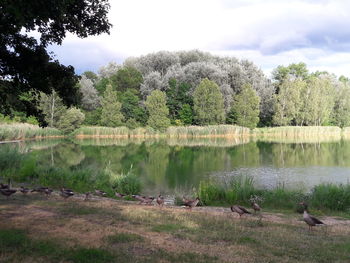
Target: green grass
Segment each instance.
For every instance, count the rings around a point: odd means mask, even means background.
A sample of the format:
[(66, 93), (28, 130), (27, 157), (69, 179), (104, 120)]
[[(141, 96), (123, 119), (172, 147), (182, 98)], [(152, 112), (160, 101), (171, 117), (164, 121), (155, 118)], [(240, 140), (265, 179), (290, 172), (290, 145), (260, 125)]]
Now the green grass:
[(68, 257), (68, 260), (71, 260), (76, 263), (105, 263), (116, 262), (115, 258), (109, 251), (100, 249), (92, 248), (82, 248), (72, 251)]
[(53, 128), (42, 128), (37, 125), (28, 124), (24, 123), (14, 123), (12, 124), (0, 124), (0, 141), (8, 141), (15, 140), (32, 139), (49, 137), (53, 137), (62, 136), (62, 132), (58, 130)]
[(130, 233), (120, 233), (112, 235), (106, 237), (106, 240), (108, 244), (117, 244), (122, 243), (139, 242), (143, 242), (144, 240), (145, 239), (141, 236), (136, 234)]
[(232, 177), (228, 182), (224, 183), (213, 179), (201, 181), (198, 190), (198, 195), (204, 205), (230, 205), (235, 204), (250, 205), (250, 198), (256, 196), (263, 200), (259, 203), (265, 208), (276, 209), (288, 209), (294, 211), (300, 210), (300, 206), (297, 204), (303, 201), (308, 202), (310, 206), (321, 211), (339, 211), (349, 213), (350, 211), (350, 184), (339, 184), (325, 183), (313, 187), (310, 193), (307, 193), (301, 190), (286, 188), (283, 184), (271, 189), (257, 188), (252, 177), (242, 176)]

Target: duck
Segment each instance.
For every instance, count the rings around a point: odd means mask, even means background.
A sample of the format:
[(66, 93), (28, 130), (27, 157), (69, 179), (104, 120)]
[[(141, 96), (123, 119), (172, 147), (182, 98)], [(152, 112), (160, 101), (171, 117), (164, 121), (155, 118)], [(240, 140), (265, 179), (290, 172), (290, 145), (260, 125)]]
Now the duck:
[(34, 188), (34, 189), (30, 191), (32, 192), (38, 192), (42, 194), (46, 194), (47, 197), (49, 197), (53, 191), (53, 190), (47, 187), (39, 187), (38, 188)]
[(261, 210), (261, 208), (258, 203), (254, 202), (251, 202), (251, 205), (255, 213), (262, 211)]
[(10, 186), (7, 184), (0, 183), (0, 189), (10, 189)]
[(241, 217), (244, 213), (245, 214), (250, 214), (252, 213), (248, 211), (245, 207), (237, 205), (233, 205), (232, 207), (231, 205), (231, 211), (234, 212), (238, 213), (241, 219)]
[(123, 198), (127, 196), (128, 195), (116, 192), (115, 195), (115, 196), (119, 198)]
[(86, 192), (85, 195), (84, 201), (88, 201), (91, 197), (91, 193), (90, 192)]
[(9, 197), (10, 196), (18, 191), (14, 189), (0, 189), (1, 194), (5, 195), (8, 201)]
[(23, 194), (27, 194), (30, 190), (31, 189), (26, 188), (22, 186), (21, 186), (19, 191)]
[(69, 189), (61, 188), (61, 190), (60, 194), (65, 200), (70, 197), (74, 195), (74, 192), (73, 191)]
[(164, 203), (164, 197), (162, 196), (161, 195), (160, 193), (156, 200), (157, 204), (161, 207), (163, 207)]
[(107, 195), (107, 193), (101, 190), (96, 189), (95, 192), (95, 194), (102, 197), (106, 197)]
[(144, 196), (136, 195), (132, 195), (133, 198), (139, 201), (139, 205), (140, 204), (144, 202), (144, 198), (146, 198)]
[(139, 204), (151, 204), (155, 198), (154, 197), (150, 197), (137, 195), (132, 195), (133, 198), (139, 201)]
[(200, 199), (198, 196), (196, 199), (192, 200), (186, 200), (188, 201), (184, 202), (184, 205), (190, 209), (191, 211), (193, 207), (197, 206), (198, 202), (199, 204)]
[(308, 205), (304, 202), (298, 203), (303, 206), (304, 210), (303, 217), (304, 221), (308, 224), (309, 228), (311, 231), (313, 226), (322, 225), (326, 225), (323, 222), (313, 216), (308, 213)]

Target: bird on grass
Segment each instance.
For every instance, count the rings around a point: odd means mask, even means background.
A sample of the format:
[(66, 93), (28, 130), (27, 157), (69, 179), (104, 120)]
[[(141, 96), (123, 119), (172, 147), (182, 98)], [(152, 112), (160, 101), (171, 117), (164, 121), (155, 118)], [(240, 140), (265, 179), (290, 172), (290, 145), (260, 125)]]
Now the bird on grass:
[(19, 191), (23, 194), (27, 194), (30, 190), (31, 189), (26, 188), (22, 186), (21, 186)]
[(61, 190), (60, 194), (65, 200), (70, 197), (74, 195), (74, 192), (73, 191), (69, 189), (61, 188)]
[(184, 202), (184, 205), (190, 209), (192, 212), (192, 208), (196, 206), (198, 205), (196, 204), (198, 204), (200, 200), (198, 196), (197, 198), (193, 200), (188, 200), (188, 198), (186, 202)]
[(261, 208), (258, 203), (254, 202), (252, 202), (251, 205), (255, 213), (262, 211), (261, 210)]
[(4, 195), (4, 197), (5, 195), (8, 201), (9, 197), (10, 196), (15, 193), (16, 193), (17, 190), (13, 189), (0, 189), (0, 193)]
[(50, 196), (53, 191), (53, 190), (47, 187), (39, 187), (38, 188), (34, 188), (34, 189), (30, 191), (32, 192), (38, 192), (42, 194), (44, 194), (48, 197)]
[(164, 197), (159, 194), (159, 195), (156, 200), (157, 204), (161, 207), (163, 207), (164, 203)]
[(119, 198), (123, 198), (127, 196), (128, 195), (116, 192), (115, 195), (115, 196)]
[(84, 201), (88, 201), (91, 197), (91, 193), (90, 192), (86, 192), (85, 195)]
[(107, 195), (107, 193), (101, 190), (96, 189), (95, 192), (95, 194), (102, 197), (106, 197)]
[(313, 226), (322, 225), (326, 225), (323, 222), (313, 216), (308, 213), (308, 205), (304, 202), (298, 203), (303, 206), (304, 210), (303, 217), (304, 221), (308, 224), (309, 228), (311, 231)]
[(234, 212), (238, 213), (241, 219), (241, 217), (244, 213), (245, 214), (251, 214), (247, 209), (242, 206), (237, 205), (233, 205), (232, 207), (231, 205), (231, 211)]
[(0, 189), (10, 189), (10, 186), (7, 184), (0, 183)]
[(139, 204), (148, 204), (150, 205), (153, 201), (155, 199), (154, 197), (150, 197), (137, 195), (132, 195), (133, 198), (139, 201)]

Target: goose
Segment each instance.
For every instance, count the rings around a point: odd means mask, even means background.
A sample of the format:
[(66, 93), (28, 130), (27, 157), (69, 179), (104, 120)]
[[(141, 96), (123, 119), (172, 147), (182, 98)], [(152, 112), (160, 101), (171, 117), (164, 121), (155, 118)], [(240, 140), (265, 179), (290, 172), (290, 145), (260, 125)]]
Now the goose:
[(7, 184), (0, 183), (0, 189), (10, 189), (10, 186)]
[(254, 210), (255, 214), (256, 213), (261, 211), (261, 207), (255, 202), (252, 202), (251, 205)]
[(164, 203), (164, 197), (159, 194), (159, 195), (156, 200), (157, 204), (161, 207), (163, 207)]
[(49, 197), (53, 191), (53, 190), (47, 187), (39, 187), (38, 188), (34, 188), (34, 189), (30, 191), (32, 192), (38, 192), (42, 194), (46, 194), (47, 197)]
[(74, 192), (73, 191), (69, 189), (61, 188), (61, 190), (60, 194), (65, 200), (70, 197), (74, 195)]
[(123, 198), (127, 196), (128, 195), (116, 192), (115, 195), (115, 196), (119, 198)]
[(16, 193), (17, 190), (13, 189), (0, 189), (1, 194), (5, 195), (8, 201), (9, 197), (10, 196), (15, 193)]
[(308, 224), (309, 228), (309, 230), (312, 230), (312, 227), (318, 225), (326, 225), (321, 221), (308, 213), (308, 205), (304, 202), (298, 203), (303, 206), (304, 210), (303, 217), (304, 221)]
[(132, 197), (139, 201), (139, 204), (151, 204), (152, 202), (155, 198), (153, 197), (149, 197), (137, 195), (132, 195)]
[(22, 186), (20, 188), (20, 192), (23, 194), (27, 194), (30, 190), (29, 189)]
[(90, 192), (86, 192), (85, 195), (84, 201), (88, 201), (90, 199), (91, 195), (91, 193)]
[(107, 193), (101, 190), (95, 190), (95, 194), (102, 197), (106, 197), (107, 195)]
[(187, 202), (184, 202), (184, 205), (190, 209), (191, 211), (193, 207), (197, 206), (197, 204), (198, 204), (200, 200), (198, 196), (196, 199), (192, 200), (187, 200)]
[(231, 205), (231, 211), (234, 212), (238, 213), (241, 219), (241, 217), (244, 213), (245, 214), (251, 214), (247, 209), (241, 206), (237, 205), (233, 205), (232, 207)]

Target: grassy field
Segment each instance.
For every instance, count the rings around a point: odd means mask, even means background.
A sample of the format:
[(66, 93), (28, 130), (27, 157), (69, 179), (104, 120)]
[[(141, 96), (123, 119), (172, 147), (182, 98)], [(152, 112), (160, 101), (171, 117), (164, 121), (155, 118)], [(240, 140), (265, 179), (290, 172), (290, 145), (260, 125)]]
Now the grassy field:
[(13, 200), (7, 201), (0, 196), (0, 262), (117, 262), (328, 262), (349, 262), (350, 254), (350, 220), (330, 217), (319, 217), (328, 225), (309, 232), (306, 224), (301, 221), (302, 215), (293, 213), (262, 213), (262, 218), (254, 215), (239, 219), (237, 214), (232, 214), (228, 208), (195, 208), (192, 212), (179, 207), (168, 207), (161, 209), (154, 206), (144, 206), (133, 203), (106, 199), (95, 199), (85, 202), (79, 197), (64, 202), (56, 193), (48, 199), (38, 194), (23, 196), (16, 194)]

